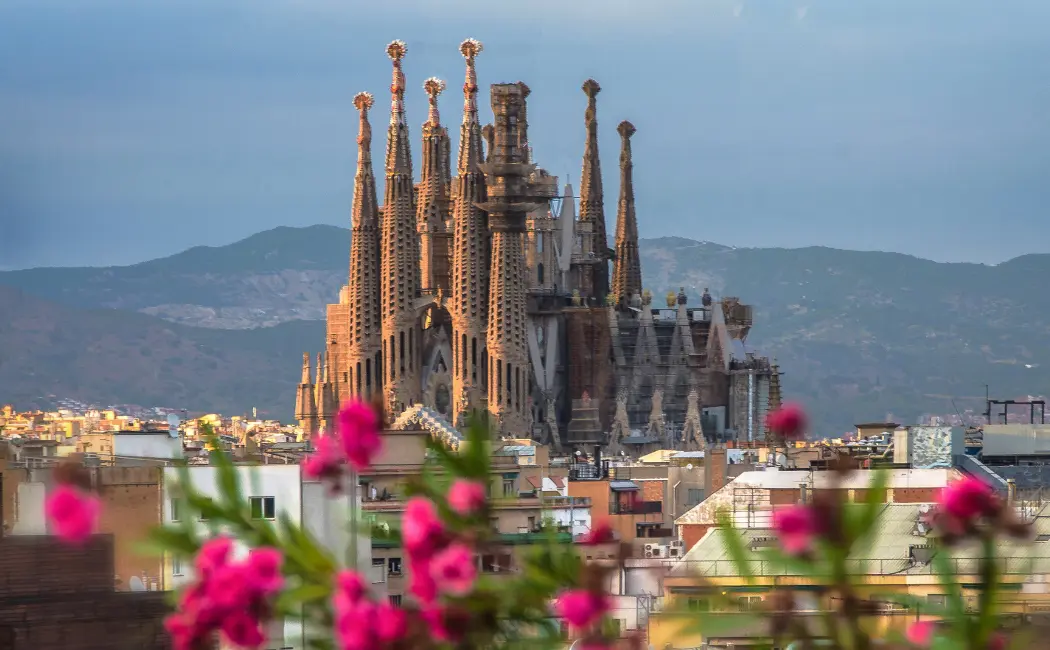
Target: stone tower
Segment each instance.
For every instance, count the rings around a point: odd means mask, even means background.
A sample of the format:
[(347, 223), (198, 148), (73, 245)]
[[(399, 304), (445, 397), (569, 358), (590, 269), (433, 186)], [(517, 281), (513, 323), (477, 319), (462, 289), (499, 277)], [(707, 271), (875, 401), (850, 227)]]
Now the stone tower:
[(596, 98), (601, 89), (596, 80), (588, 79), (582, 88), (588, 99), (585, 115), (586, 140), (581, 179), (579, 220), (577, 224), (581, 243), (575, 278), (582, 296), (587, 304), (603, 304), (609, 289), (608, 247), (603, 202), (603, 191), (598, 144), (596, 106)]
[(421, 348), (420, 325), (415, 305), (420, 286), (419, 277), (419, 242), (415, 224), (413, 179), (408, 130), (404, 108), (405, 81), (401, 63), (407, 49), (401, 40), (388, 44), (387, 53), (393, 63), (391, 91), (392, 99), (386, 156), (386, 181), (380, 241), (381, 257), (380, 291), (382, 334), (382, 365), (386, 411), (394, 416), (421, 400), (420, 363)]
[(486, 200), (485, 177), (479, 166), (482, 162), (482, 135), (478, 115), (475, 61), (483, 45), (474, 39), (467, 39), (460, 46), (460, 51), (466, 60), (466, 76), (463, 88), (464, 108), (460, 134), (457, 175), (453, 182), (453, 195), (455, 203), (452, 270), (453, 286), (450, 312), (453, 329), (453, 419), (458, 424), (465, 412), (485, 410), (486, 384), (486, 329), (489, 297), (488, 291), (489, 239), (487, 216), (477, 205)]
[(613, 267), (612, 292), (619, 304), (627, 305), (634, 296), (640, 296), (642, 290), (640, 261), (638, 247), (638, 233), (633, 185), (633, 169), (630, 139), (635, 132), (635, 128), (629, 121), (623, 121), (618, 126), (618, 131), (621, 136), (620, 177), (620, 194), (618, 206), (615, 248), (615, 258)]
[(314, 400), (318, 422), (318, 429), (326, 433), (331, 433), (338, 406), (334, 387), (330, 379), (327, 354), (318, 352), (317, 357), (316, 377), (314, 385)]
[(491, 263), (487, 330), (488, 366), (488, 410), (499, 432), (506, 435), (527, 436), (531, 434), (531, 403), (527, 338), (526, 283), (527, 276), (524, 243), (527, 213), (535, 207), (530, 201), (528, 179), (532, 166), (526, 162), (526, 151), (521, 148), (520, 119), (524, 113), (525, 90), (521, 84), (494, 84), (491, 88), (491, 105), (494, 116), (494, 133), (488, 159), (480, 166), (486, 175), (488, 200), (479, 206), (488, 213), (491, 236)]
[(380, 263), (378, 205), (371, 155), (371, 129), (367, 114), (374, 101), (371, 94), (363, 92), (354, 97), (354, 104), (360, 113), (358, 144), (358, 158), (351, 218), (352, 222), (348, 316), (348, 347), (344, 358), (346, 383), (345, 391), (351, 396), (367, 400), (382, 391), (381, 354), (381, 324), (379, 299)]
[(303, 353), (303, 359), (301, 380), (298, 387), (296, 403), (296, 410), (295, 417), (303, 431), (304, 436), (310, 437), (316, 434), (318, 429), (318, 420), (313, 385), (310, 380), (310, 353)]
[[(767, 414), (781, 408), (782, 406), (782, 397), (780, 377), (782, 373), (780, 371), (776, 359), (774, 358), (770, 367), (770, 373), (768, 393)], [(765, 438), (767, 443), (772, 444), (774, 438), (768, 425), (764, 424)]]
[(420, 246), (420, 277), (421, 289), (425, 292), (435, 292), (439, 290), (447, 296), (450, 290), (449, 232), (445, 229), (449, 214), (448, 177), (450, 146), (447, 130), (441, 125), (437, 102), (438, 95), (445, 89), (445, 82), (433, 77), (425, 80), (424, 87), (429, 99), (428, 120), (422, 126), (423, 135), (422, 168), (417, 197), (417, 224)]

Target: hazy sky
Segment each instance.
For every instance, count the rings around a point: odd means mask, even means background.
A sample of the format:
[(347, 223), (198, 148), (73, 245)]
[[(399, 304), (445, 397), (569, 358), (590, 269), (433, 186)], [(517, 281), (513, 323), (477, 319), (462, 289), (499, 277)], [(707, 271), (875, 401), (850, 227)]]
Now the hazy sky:
[(467, 36), (486, 44), (478, 64), (480, 84), (524, 80), (532, 89), (528, 110), (536, 161), (563, 179), (578, 180), (583, 146), (584, 79), (600, 81), (599, 122), (609, 228), (612, 232), (618, 188), (618, 121), (629, 118), (639, 130), (633, 140), (639, 226), (643, 237), (674, 234), (739, 246), (827, 246), (898, 251), (935, 259), (997, 262), (1026, 252), (1050, 252), (1046, 226), (1050, 189), (1050, 2), (1043, 0), (528, 0), (523, 3), (477, 0), (1, 0), (0, 10), (0, 267), (131, 263), (201, 244), (223, 244), (276, 225), (347, 224), (356, 156), (354, 94), (365, 89), (376, 94), (374, 155), (381, 160), (390, 71), (383, 47), (395, 37), (407, 41), (408, 114), (416, 159), (426, 100), (420, 84), (432, 74), (450, 81), (441, 103), (443, 120), (454, 128), (461, 118), (463, 65), (456, 46)]

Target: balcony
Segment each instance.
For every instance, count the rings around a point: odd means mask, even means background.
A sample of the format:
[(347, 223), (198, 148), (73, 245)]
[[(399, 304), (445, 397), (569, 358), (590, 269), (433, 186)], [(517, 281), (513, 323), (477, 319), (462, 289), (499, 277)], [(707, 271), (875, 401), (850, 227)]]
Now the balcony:
[(611, 502), (610, 505), (609, 515), (634, 515), (657, 514), (662, 513), (662, 509), (663, 503), (659, 501), (637, 501), (623, 503)]
[(568, 497), (559, 496), (555, 497), (547, 497), (543, 498), (542, 502), (545, 509), (557, 509), (577, 507), (584, 508), (590, 508), (592, 504), (590, 497)]

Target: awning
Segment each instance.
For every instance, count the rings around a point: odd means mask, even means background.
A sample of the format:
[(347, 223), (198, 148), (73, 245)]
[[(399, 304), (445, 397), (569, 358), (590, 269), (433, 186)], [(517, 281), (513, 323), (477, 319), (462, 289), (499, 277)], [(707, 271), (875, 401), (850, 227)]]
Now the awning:
[(609, 485), (611, 490), (616, 491), (635, 491), (640, 490), (640, 486), (632, 481), (626, 480), (612, 480)]

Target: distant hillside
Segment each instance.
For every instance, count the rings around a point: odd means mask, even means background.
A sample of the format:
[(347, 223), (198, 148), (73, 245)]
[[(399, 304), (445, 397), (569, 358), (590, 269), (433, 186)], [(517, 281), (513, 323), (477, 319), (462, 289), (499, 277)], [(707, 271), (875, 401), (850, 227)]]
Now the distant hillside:
[(323, 325), (316, 321), (296, 321), (274, 327), (251, 330), (225, 330), (185, 327), (143, 314), (115, 310), (71, 308), (39, 299), (12, 288), (0, 286), (0, 397), (0, 401), (11, 402), (22, 408), (49, 406), (53, 395), (104, 405), (119, 403), (221, 411), (237, 415), (257, 406), (260, 414), (291, 419), (303, 350), (316, 349), (323, 343)]
[[(675, 237), (641, 241), (644, 284), (658, 297), (683, 285), (694, 301), (706, 286), (716, 295), (734, 295), (755, 306), (755, 323), (748, 344), (781, 360), (787, 394), (815, 403), (818, 424), (830, 431), (846, 429), (856, 420), (881, 419), (890, 415), (905, 423), (925, 412), (944, 413), (981, 408), (985, 382), (1000, 396), (1050, 393), (1050, 361), (1042, 357), (1050, 347), (1050, 305), (1042, 298), (1044, 279), (1050, 277), (1050, 255), (1027, 255), (996, 266), (938, 263), (893, 253), (845, 251), (825, 248), (783, 249), (734, 248)], [(329, 226), (278, 228), (221, 248), (198, 247), (170, 257), (127, 267), (30, 270), (0, 273), (0, 282), (72, 308), (106, 307), (143, 312), (194, 328), (177, 329), (155, 319), (127, 321), (135, 332), (166, 327), (195, 343), (216, 336), (248, 359), (265, 338), (290, 354), (291, 373), (271, 380), (295, 382), (299, 349), (317, 349), (322, 337), (320, 324), (288, 321), (324, 319), (324, 306), (335, 299), (347, 276), (349, 231)], [(285, 325), (252, 333), (226, 330), (275, 325)], [(232, 386), (218, 388), (219, 395), (235, 390), (247, 398), (251, 391)]]

